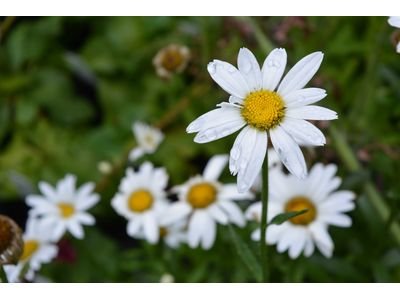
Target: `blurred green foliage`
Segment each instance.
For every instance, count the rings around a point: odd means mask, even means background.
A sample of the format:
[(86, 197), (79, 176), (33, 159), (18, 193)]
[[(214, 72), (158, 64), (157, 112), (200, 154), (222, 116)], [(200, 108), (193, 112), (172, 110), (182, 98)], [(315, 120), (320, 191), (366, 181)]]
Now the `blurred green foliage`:
[[(250, 26), (234, 18), (226, 17), (37, 17), (32, 18), (17, 18), (0, 44), (0, 203), (1, 213), (6, 213), (24, 225), (27, 208), (24, 203), (24, 193), (35, 193), (38, 182), (42, 180), (54, 184), (67, 173), (77, 174), (79, 185), (88, 181), (99, 182), (103, 176), (96, 167), (100, 160), (123, 166), (110, 179), (101, 191), (101, 202), (91, 210), (97, 221), (96, 227), (85, 227), (86, 238), (80, 241), (67, 237), (76, 253), (76, 261), (72, 264), (61, 259), (42, 266), (40, 273), (56, 282), (158, 282), (162, 274), (171, 272), (177, 282), (254, 282), (255, 278), (240, 259), (228, 227), (219, 225), (217, 239), (212, 250), (192, 249), (183, 244), (178, 250), (171, 250), (161, 243), (155, 246), (128, 237), (125, 230), (126, 222), (111, 209), (110, 202), (128, 165), (123, 155), (136, 144), (131, 129), (132, 122), (140, 120), (154, 125), (169, 112), (176, 110), (184, 100), (188, 103), (163, 129), (167, 137), (155, 153), (141, 158), (135, 167), (145, 160), (166, 168), (170, 178), (170, 186), (180, 184), (203, 170), (208, 159), (214, 154), (229, 153), (236, 135), (206, 144), (196, 144), (185, 129), (189, 123), (230, 96), (215, 84), (206, 71), (206, 64), (214, 58), (235, 64), (240, 47), (250, 48), (261, 64), (267, 55), (259, 46)], [(328, 141), (327, 146), (304, 150), (308, 167), (319, 161), (339, 164), (339, 174), (343, 179), (342, 188), (354, 190), (358, 194), (355, 211), (349, 213), (353, 220), (352, 228), (331, 227), (329, 231), (335, 244), (333, 259), (326, 259), (317, 252), (310, 258), (301, 257), (293, 262), (286, 253), (278, 254), (274, 246), (269, 246), (272, 282), (400, 282), (400, 250), (388, 232), (388, 225), (381, 221), (363, 193), (361, 186), (366, 179), (372, 180), (392, 210), (392, 221), (398, 222), (400, 130), (400, 56), (390, 43), (390, 36), (396, 29), (388, 25), (386, 17), (258, 17), (253, 19), (275, 47), (284, 47), (288, 54), (288, 68), (305, 56), (315, 51), (324, 52), (324, 60), (311, 85), (324, 88), (329, 95), (319, 104), (338, 112), (339, 118), (335, 123), (361, 161), (365, 171), (350, 174), (332, 146), (328, 130), (321, 124)], [(158, 78), (151, 62), (158, 50), (171, 43), (183, 44), (191, 49), (192, 57), (188, 68), (168, 81)], [(257, 256), (259, 246), (250, 240), (250, 232), (258, 225), (251, 223), (245, 229), (234, 228), (236, 232), (250, 247)], [(221, 182), (236, 182), (226, 169), (221, 178)], [(244, 210), (249, 203), (241, 203)]]

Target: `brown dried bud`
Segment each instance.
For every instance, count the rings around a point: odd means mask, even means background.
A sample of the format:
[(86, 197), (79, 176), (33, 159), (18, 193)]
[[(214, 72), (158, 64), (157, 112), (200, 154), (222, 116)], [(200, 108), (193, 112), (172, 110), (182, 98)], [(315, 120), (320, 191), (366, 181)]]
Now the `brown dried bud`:
[(188, 47), (181, 45), (171, 44), (159, 50), (153, 60), (153, 64), (156, 69), (157, 75), (161, 77), (161, 78), (170, 79), (173, 73), (181, 73), (186, 67), (190, 58), (190, 51)]
[(24, 244), (22, 240), (22, 231), (18, 225), (10, 218), (4, 215), (0, 215), (0, 266), (10, 264), (17, 264), (23, 252), (24, 248)]

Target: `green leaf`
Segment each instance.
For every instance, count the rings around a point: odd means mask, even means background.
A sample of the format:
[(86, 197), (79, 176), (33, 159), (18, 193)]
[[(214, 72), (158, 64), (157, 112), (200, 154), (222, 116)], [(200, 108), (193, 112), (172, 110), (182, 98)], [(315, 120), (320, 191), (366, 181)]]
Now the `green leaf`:
[(309, 209), (308, 208), (301, 211), (293, 211), (285, 213), (280, 214), (274, 217), (266, 226), (266, 227), (272, 224), (274, 224), (279, 225), (288, 220), (292, 218), (305, 213), (309, 211)]
[(249, 269), (253, 274), (258, 282), (262, 282), (262, 272), (261, 268), (256, 259), (254, 255), (251, 251), (246, 243), (240, 239), (240, 238), (236, 233), (230, 223), (228, 223), (230, 230), (234, 240), (237, 247), (238, 254)]

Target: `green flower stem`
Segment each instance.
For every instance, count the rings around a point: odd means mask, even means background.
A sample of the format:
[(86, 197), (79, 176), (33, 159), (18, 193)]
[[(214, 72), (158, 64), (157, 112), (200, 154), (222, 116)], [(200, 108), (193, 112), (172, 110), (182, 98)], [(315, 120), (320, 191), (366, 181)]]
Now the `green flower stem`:
[[(337, 151), (343, 162), (350, 172), (358, 172), (362, 171), (362, 167), (360, 163), (357, 159), (352, 150), (348, 144), (345, 139), (339, 132), (335, 125), (331, 123), (330, 128), (330, 133)], [(371, 180), (366, 180), (363, 185), (363, 190), (365, 194), (374, 207), (381, 219), (386, 223), (390, 217), (390, 210), (389, 208)], [(393, 236), (400, 246), (400, 227), (398, 222), (393, 222), (390, 226), (390, 230)]]
[(239, 21), (243, 22), (251, 26), (254, 32), (255, 37), (258, 42), (261, 49), (267, 54), (268, 54), (273, 50), (276, 48), (272, 43), (267, 37), (267, 36), (262, 30), (255, 20), (252, 18), (248, 16), (237, 16), (234, 18)]
[(266, 226), (267, 222), (268, 204), (268, 151), (266, 151), (266, 154), (262, 168), (262, 208), (262, 214), (260, 227), (261, 231), (260, 250), (261, 256), (262, 276), (263, 282), (267, 283), (269, 278), (268, 261), (268, 255), (266, 241)]
[(3, 268), (3, 266), (0, 266), (0, 279), (1, 279), (3, 283), (8, 283), (8, 280)]

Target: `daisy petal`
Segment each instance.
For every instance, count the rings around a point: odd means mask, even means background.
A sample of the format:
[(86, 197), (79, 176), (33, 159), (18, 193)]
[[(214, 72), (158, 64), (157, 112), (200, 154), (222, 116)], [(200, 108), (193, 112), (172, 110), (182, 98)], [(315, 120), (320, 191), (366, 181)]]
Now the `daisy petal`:
[(57, 243), (62, 237), (63, 236), (67, 229), (65, 224), (63, 223), (65, 222), (58, 222), (54, 224), (53, 230), (51, 236), (51, 241)]
[(287, 222), (284, 223), (280, 225), (277, 225), (273, 224), (267, 227), (266, 240), (267, 244), (276, 244), (280, 239), (284, 233), (285, 232), (291, 229)]
[(255, 57), (251, 51), (246, 48), (242, 48), (239, 52), (238, 59), (237, 64), (238, 62), (238, 67), (240, 72), (243, 76), (247, 83), (251, 91), (257, 91), (261, 89), (262, 79), (260, 67)]
[(95, 224), (96, 222), (95, 218), (90, 214), (85, 212), (78, 212), (75, 217), (81, 224), (88, 225), (90, 226)]
[(329, 234), (325, 225), (320, 222), (313, 221), (315, 222), (311, 223), (310, 223), (309, 227), (308, 227), (313, 237), (316, 242), (322, 244), (326, 247), (332, 250), (333, 250), (334, 246), (333, 242)]
[(262, 69), (262, 89), (267, 90), (274, 91), (278, 84), (281, 79), (285, 69), (287, 60), (287, 55), (285, 49), (277, 48), (272, 51), (265, 60)]
[(132, 162), (135, 161), (141, 157), (145, 154), (142, 148), (140, 147), (136, 147), (134, 148), (130, 151), (128, 159)]
[(188, 227), (188, 243), (189, 247), (194, 248), (195, 248), (199, 245), (201, 237), (202, 237), (206, 226), (206, 222), (209, 221), (209, 218), (206, 211), (204, 210), (196, 209), (198, 210), (195, 210), (189, 222)]
[(311, 236), (308, 234), (306, 238), (306, 242), (304, 252), (304, 256), (307, 257), (311, 256), (313, 254), (314, 250), (315, 247), (313, 242)]
[(308, 144), (319, 146), (323, 146), (326, 142), (325, 136), (319, 129), (309, 122), (304, 120), (289, 118), (291, 117), (286, 117), (279, 125), (288, 133), (293, 137), (298, 139)]
[(297, 231), (296, 235), (288, 252), (290, 258), (292, 259), (296, 259), (300, 254), (304, 248), (306, 244), (307, 240), (306, 237), (308, 233), (306, 228), (301, 228), (301, 226), (297, 226), (300, 228)]
[(251, 239), (254, 241), (260, 241), (261, 237), (261, 232), (260, 228), (258, 228), (252, 232), (251, 235)]
[[(262, 203), (263, 202), (259, 201), (249, 205), (245, 212), (245, 216), (247, 220), (252, 220), (260, 222), (261, 218), (262, 208)], [(272, 225), (271, 224), (268, 228), (271, 226), (274, 226)]]
[(161, 226), (168, 226), (184, 218), (190, 214), (193, 209), (191, 205), (187, 203), (183, 202), (175, 202), (170, 205), (168, 209), (163, 216), (162, 215), (159, 221), (159, 222)]
[(77, 210), (81, 211), (85, 211), (91, 208), (95, 205), (100, 201), (100, 195), (98, 194), (92, 194), (88, 196), (87, 197), (78, 199), (75, 203), (75, 206)]
[(325, 97), (327, 95), (325, 90), (318, 88), (307, 88), (305, 89), (298, 90), (290, 93), (284, 98), (285, 106), (289, 108), (294, 108), (308, 105), (319, 101)]
[[(352, 224), (352, 220), (348, 215), (342, 214), (323, 214), (325, 215), (321, 215), (318, 220), (322, 221), (330, 225), (336, 226), (339, 227), (350, 227)], [(354, 203), (350, 203), (348, 204), (353, 204), (354, 206)]]
[(331, 258), (333, 253), (333, 248), (328, 247), (324, 244), (317, 241), (315, 242), (317, 243), (315, 243), (320, 252), (327, 258)]
[(226, 225), (228, 222), (228, 218), (227, 214), (223, 211), (215, 204), (214, 205), (210, 205), (208, 208), (207, 206), (207, 210), (214, 220), (221, 224)]
[(72, 220), (70, 222), (66, 223), (68, 230), (75, 238), (79, 239), (83, 239), (84, 237), (84, 231), (82, 225), (77, 222), (78, 221)]
[(317, 71), (319, 68), (323, 58), (322, 52), (315, 52), (310, 54), (299, 61), (287, 74), (283, 79), (277, 91), (280, 96), (284, 98), (291, 92), (301, 89), (307, 84)]
[(253, 199), (256, 197), (255, 196), (252, 192), (248, 191), (244, 193), (239, 193), (237, 188), (237, 184), (224, 184), (220, 190), (218, 194), (218, 198), (222, 200), (248, 200)]
[(57, 190), (59, 196), (68, 198), (69, 199), (73, 199), (76, 186), (76, 180), (77, 180), (76, 176), (71, 174), (67, 174), (64, 178), (58, 181), (56, 186)]
[(56, 196), (57, 198), (56, 193), (54, 187), (49, 184), (49, 183), (42, 181), (38, 183), (38, 186), (40, 191), (47, 199), (51, 201), (55, 201)]
[(215, 241), (217, 229), (216, 228), (216, 223), (213, 219), (208, 216), (207, 215), (207, 219), (205, 222), (204, 227), (202, 240), (201, 245), (204, 250), (206, 250), (210, 249), (213, 245)]
[(229, 157), (226, 153), (222, 155), (216, 155), (211, 158), (208, 162), (203, 172), (203, 177), (205, 180), (214, 181), (218, 180), (223, 170), (228, 162)]
[(282, 127), (276, 125), (275, 129), (270, 129), (270, 134), (272, 143), (278, 155), (288, 170), (298, 178), (304, 180), (307, 174), (307, 170), (305, 162), (304, 157), (297, 143), (293, 139), (290, 135), (288, 135)]
[(143, 222), (141, 217), (137, 217), (139, 218), (130, 219), (127, 225), (127, 234), (132, 237), (136, 237), (134, 236), (141, 230)]
[(92, 193), (96, 186), (94, 182), (87, 182), (78, 188), (76, 192), (76, 197), (82, 198), (87, 196)]
[(217, 204), (225, 211), (229, 218), (229, 221), (235, 224), (240, 227), (244, 227), (246, 224), (246, 219), (245, 221), (244, 215), (242, 211), (236, 203), (229, 201), (221, 201)]
[(144, 213), (143, 214), (143, 229), (144, 235), (147, 241), (151, 244), (155, 244), (158, 242), (159, 238), (159, 230), (156, 219), (152, 211), (148, 211)]
[(284, 231), (278, 241), (277, 246), (277, 250), (280, 254), (281, 253), (287, 250), (292, 244), (295, 238), (298, 233), (298, 229), (297, 226), (290, 226), (292, 227)]
[(288, 108), (286, 111), (285, 116), (297, 119), (314, 120), (329, 120), (338, 119), (337, 113), (333, 111), (323, 107), (317, 106), (311, 105), (313, 106), (306, 106), (295, 108)]
[(233, 66), (229, 63), (217, 60), (213, 60), (215, 61), (208, 63), (207, 69), (209, 73), (215, 82), (223, 89), (228, 93), (238, 98), (243, 99), (251, 92), (246, 81), (240, 72)]
[(391, 26), (395, 27), (400, 28), (400, 17), (398, 16), (391, 16), (393, 17), (389, 17), (388, 22)]

